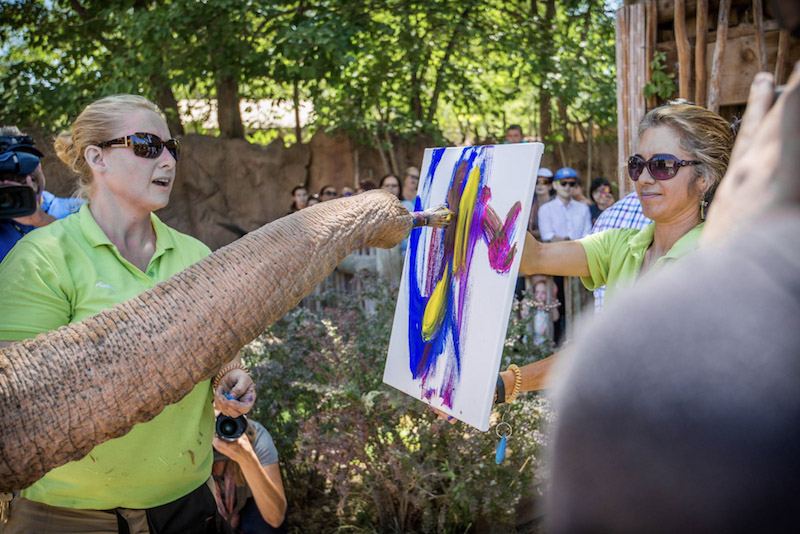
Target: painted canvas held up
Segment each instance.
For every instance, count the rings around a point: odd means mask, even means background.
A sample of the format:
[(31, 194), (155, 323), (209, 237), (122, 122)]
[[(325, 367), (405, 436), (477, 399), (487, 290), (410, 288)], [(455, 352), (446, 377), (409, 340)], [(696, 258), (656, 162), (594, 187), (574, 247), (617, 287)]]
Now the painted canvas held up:
[(426, 149), (416, 211), (446, 202), (455, 215), (447, 229), (417, 228), (410, 234), (384, 376), (384, 382), (483, 431), (488, 430), (493, 397), (539, 164), (544, 147), (541, 143)]

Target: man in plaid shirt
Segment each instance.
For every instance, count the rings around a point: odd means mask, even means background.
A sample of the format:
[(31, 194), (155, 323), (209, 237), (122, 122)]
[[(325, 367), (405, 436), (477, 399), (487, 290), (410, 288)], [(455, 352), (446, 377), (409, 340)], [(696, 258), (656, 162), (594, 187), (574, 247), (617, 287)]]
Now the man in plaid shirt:
[[(590, 233), (592, 234), (611, 229), (624, 228), (641, 229), (652, 222), (649, 218), (645, 217), (642, 212), (642, 207), (636, 192), (632, 192), (602, 212), (596, 221)], [(604, 286), (594, 290), (593, 294), (595, 301), (595, 314), (599, 313), (602, 309), (604, 304), (604, 298), (606, 287)]]

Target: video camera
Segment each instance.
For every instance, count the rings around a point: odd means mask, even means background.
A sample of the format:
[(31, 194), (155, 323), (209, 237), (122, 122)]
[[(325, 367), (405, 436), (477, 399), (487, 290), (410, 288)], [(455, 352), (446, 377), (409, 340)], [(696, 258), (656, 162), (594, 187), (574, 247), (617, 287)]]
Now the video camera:
[(37, 208), (37, 201), (35, 191), (25, 183), (25, 178), (37, 168), (43, 154), (33, 146), (34, 140), (29, 136), (0, 136), (0, 182), (8, 181), (15, 182), (21, 185), (8, 185), (0, 183), (0, 219), (23, 217), (34, 213)]

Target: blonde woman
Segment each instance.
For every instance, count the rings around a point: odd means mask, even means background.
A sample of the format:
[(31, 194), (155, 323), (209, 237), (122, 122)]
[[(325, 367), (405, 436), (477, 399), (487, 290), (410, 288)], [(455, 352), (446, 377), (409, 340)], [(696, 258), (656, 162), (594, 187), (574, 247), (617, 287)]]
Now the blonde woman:
[[(179, 141), (172, 139), (163, 115), (155, 105), (140, 96), (116, 95), (90, 104), (76, 119), (70, 132), (61, 133), (56, 142), (57, 155), (78, 174), (79, 191), (88, 201), (79, 212), (28, 235), (15, 246), (0, 266), (0, 341), (16, 342), (79, 321), (131, 298), (211, 253), (205, 245), (164, 225), (153, 212), (167, 205), (180, 155)], [(97, 446), (84, 458), (54, 469), (14, 498), (5, 534), (24, 532), (109, 532), (128, 531), (132, 533), (215, 532), (217, 518), (214, 497), (208, 484), (213, 458), (214, 419), (212, 397), (221, 411), (235, 417), (250, 410), (255, 398), (253, 382), (237, 360), (220, 371), (215, 399), (209, 381), (202, 382), (178, 403), (168, 406), (149, 422), (137, 425), (127, 434)], [(110, 410), (126, 399), (107, 399)], [(91, 425), (93, 421), (68, 421), (64, 424)], [(179, 371), (164, 368), (165, 375)]]
[[(726, 172), (734, 140), (730, 125), (719, 115), (704, 108), (686, 103), (676, 103), (653, 109), (640, 122), (638, 130), (639, 141), (637, 153), (630, 156), (627, 168), (642, 204), (643, 214), (655, 222), (641, 230), (617, 229), (590, 235), (576, 241), (542, 243), (527, 235), (520, 268), (521, 272), (580, 277), (590, 291), (606, 284), (609, 298), (628, 287), (647, 274), (683, 257), (697, 248), (708, 206), (720, 181)], [(549, 369), (556, 358), (551, 357), (518, 369), (504, 370), (498, 383), (498, 398), (502, 403), (504, 396), (512, 400), (516, 392), (546, 388)]]

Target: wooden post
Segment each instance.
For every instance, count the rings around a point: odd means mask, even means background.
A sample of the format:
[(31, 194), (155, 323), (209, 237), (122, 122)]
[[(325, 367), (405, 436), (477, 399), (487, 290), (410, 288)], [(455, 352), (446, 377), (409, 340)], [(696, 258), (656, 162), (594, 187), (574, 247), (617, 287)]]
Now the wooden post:
[(587, 186), (586, 190), (588, 194), (588, 189), (591, 184), (592, 176), (592, 168), (593, 146), (592, 148), (593, 140), (593, 119), (589, 118), (588, 131), (586, 142), (587, 142), (587, 173), (586, 182)]
[(763, 9), (762, 0), (753, 0), (753, 16), (756, 35), (756, 53), (759, 64), (759, 71), (763, 71), (767, 70), (766, 52), (765, 36), (763, 28)]
[(686, 28), (685, 11), (685, 0), (675, 0), (674, 9), (674, 31), (679, 63), (679, 97), (688, 100), (692, 100), (690, 85), (691, 59), (691, 48), (689, 43)]
[(646, 51), (642, 44), (646, 35), (645, 6), (641, 2), (620, 8), (616, 13), (616, 47), (617, 91), (618, 181), (620, 196), (624, 196), (634, 189), (625, 171), (624, 164), (629, 156), (635, 153), (638, 144), (637, 127), (646, 110), (643, 93), (646, 77), (645, 73), (649, 66), (646, 62)]
[(707, 108), (714, 112), (719, 112), (719, 97), (722, 65), (727, 37), (731, 0), (720, 0), (716, 40), (713, 59), (711, 76), (708, 93), (708, 103)]
[(708, 26), (708, 0), (698, 0), (697, 4), (696, 21), (695, 67), (695, 103), (699, 106), (705, 106), (706, 102), (707, 82), (706, 55), (706, 42)]
[(787, 30), (781, 29), (779, 35), (778, 51), (774, 75), (775, 79), (775, 85), (780, 85), (786, 83), (786, 74), (789, 49), (789, 33)]
[(360, 186), (359, 151), (358, 146), (355, 146), (353, 150), (354, 174), (354, 187), (357, 188)]
[[(646, 22), (646, 74), (645, 84), (650, 83), (652, 75), (650, 64), (653, 60), (653, 55), (656, 47), (658, 20), (657, 0), (648, 0), (646, 6), (646, 12), (645, 16)], [(646, 100), (646, 104), (647, 108), (655, 107), (657, 103), (656, 97), (654, 96)]]

